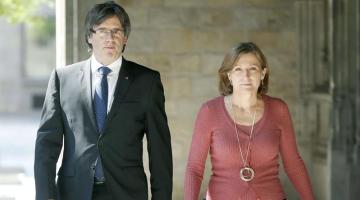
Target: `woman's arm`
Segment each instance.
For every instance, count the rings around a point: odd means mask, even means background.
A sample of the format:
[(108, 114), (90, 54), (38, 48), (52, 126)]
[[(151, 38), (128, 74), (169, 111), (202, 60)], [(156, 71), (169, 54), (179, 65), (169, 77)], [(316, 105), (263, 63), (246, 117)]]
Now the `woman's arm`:
[(288, 108), (285, 102), (281, 102), (280, 109), (279, 109), (281, 113), (279, 121), (281, 124), (281, 132), (280, 151), (282, 158), (285, 171), (295, 188), (298, 192), (302, 200), (310, 200), (314, 199), (314, 195), (312, 189), (311, 183), (304, 163), (299, 153), (297, 148), (295, 135), (291, 118)]
[(199, 195), (201, 185), (207, 156), (209, 150), (211, 138), (211, 133), (210, 126), (211, 122), (210, 118), (209, 109), (205, 103), (201, 108), (197, 116), (194, 128), (193, 136), (187, 164), (184, 185), (184, 200), (197, 200)]

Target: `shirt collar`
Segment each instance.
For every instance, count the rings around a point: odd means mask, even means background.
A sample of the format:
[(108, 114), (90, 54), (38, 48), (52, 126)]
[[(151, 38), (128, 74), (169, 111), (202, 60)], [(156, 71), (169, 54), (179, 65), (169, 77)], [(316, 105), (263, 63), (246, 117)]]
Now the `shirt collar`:
[[(112, 63), (106, 66), (107, 67), (111, 69), (111, 73), (110, 71), (109, 75), (113, 73), (117, 73), (121, 70), (120, 69), (122, 62), (122, 56), (119, 57), (119, 58)], [(93, 74), (96, 73), (99, 68), (104, 66), (104, 65), (97, 61), (94, 55), (92, 55), (91, 58), (91, 70)]]

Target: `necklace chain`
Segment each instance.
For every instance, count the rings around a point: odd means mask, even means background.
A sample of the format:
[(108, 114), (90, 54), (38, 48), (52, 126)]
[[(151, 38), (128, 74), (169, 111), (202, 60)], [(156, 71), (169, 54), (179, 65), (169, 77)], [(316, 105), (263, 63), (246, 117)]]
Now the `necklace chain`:
[(253, 132), (254, 124), (255, 124), (256, 112), (257, 110), (255, 106), (255, 110), (253, 116), (251, 129), (249, 137), (249, 141), (247, 147), (246, 155), (245, 156), (245, 160), (241, 147), (239, 137), (238, 130), (236, 124), (235, 112), (233, 108), (233, 104), (231, 101), (231, 108), (233, 116), (234, 122), (235, 133), (237, 138), (238, 146), (243, 163), (244, 167), (247, 167), (247, 161), (250, 149), (251, 141)]

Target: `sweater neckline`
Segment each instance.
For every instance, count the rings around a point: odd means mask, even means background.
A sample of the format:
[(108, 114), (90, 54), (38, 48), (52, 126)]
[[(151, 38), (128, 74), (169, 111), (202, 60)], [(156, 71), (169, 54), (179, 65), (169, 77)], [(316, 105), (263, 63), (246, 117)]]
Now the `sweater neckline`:
[[(251, 125), (245, 125), (237, 123), (231, 118), (230, 114), (227, 110), (225, 104), (225, 96), (222, 96), (222, 98), (220, 98), (221, 102), (221, 109), (223, 110), (223, 114), (225, 115), (226, 120), (231, 127), (234, 127), (234, 123), (242, 132), (248, 133), (248, 129), (249, 131), (251, 129)], [(261, 118), (255, 122), (254, 127), (254, 133), (261, 128), (266, 120), (269, 107), (268, 104), (267, 97), (268, 99), (267, 95), (263, 95), (262, 98), (262, 99), (264, 103), (264, 111), (262, 114)]]

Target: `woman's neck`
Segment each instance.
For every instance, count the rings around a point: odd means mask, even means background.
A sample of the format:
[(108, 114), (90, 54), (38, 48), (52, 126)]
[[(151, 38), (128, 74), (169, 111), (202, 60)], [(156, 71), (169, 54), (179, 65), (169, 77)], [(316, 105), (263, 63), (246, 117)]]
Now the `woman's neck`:
[(257, 108), (258, 102), (258, 98), (256, 93), (236, 93), (234, 92), (231, 96), (231, 98), (230, 98), (233, 105), (241, 109), (242, 110), (250, 112)]

